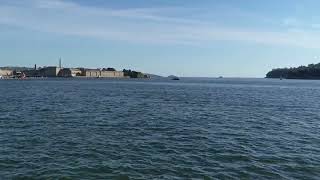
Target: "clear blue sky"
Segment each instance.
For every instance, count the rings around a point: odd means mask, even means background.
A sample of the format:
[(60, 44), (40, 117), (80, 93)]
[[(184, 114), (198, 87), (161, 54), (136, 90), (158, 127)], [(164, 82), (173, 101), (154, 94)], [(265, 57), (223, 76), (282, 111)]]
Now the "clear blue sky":
[(217, 76), (242, 77), (264, 77), (267, 71), (274, 67), (295, 66), (320, 62), (320, 10), (320, 0), (270, 0), (266, 1), (252, 0), (98, 0), (0, 0), (0, 66), (14, 65), (29, 66), (36, 64), (40, 66), (51, 65), (57, 65), (59, 56), (63, 58), (63, 66), (68, 67), (114, 67), (118, 69), (127, 68), (163, 75), (168, 75), (213, 77)]

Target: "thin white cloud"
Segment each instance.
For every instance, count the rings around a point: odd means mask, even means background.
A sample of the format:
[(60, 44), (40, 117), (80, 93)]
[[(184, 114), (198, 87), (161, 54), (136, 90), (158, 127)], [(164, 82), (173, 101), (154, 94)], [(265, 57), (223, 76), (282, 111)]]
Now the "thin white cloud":
[[(194, 45), (208, 43), (215, 41), (232, 41), (249, 42), (263, 44), (287, 46), (295, 46), (307, 48), (320, 48), (318, 44), (320, 35), (318, 32), (296, 31), (275, 31), (271, 29), (266, 29), (231, 27), (214, 24), (211, 22), (200, 19), (189, 19), (185, 16), (167, 16), (168, 13), (178, 13), (185, 14), (195, 9), (178, 8), (172, 7), (168, 8), (122, 9), (118, 10), (83, 6), (78, 4), (59, 0), (23, 0), (18, 3), (11, 3), (0, 5), (0, 24), (11, 25), (45, 32), (96, 38), (109, 40), (150, 43), (187, 44)], [(283, 23), (288, 24), (295, 24), (298, 22), (288, 19)], [(238, 16), (234, 15), (235, 19)]]

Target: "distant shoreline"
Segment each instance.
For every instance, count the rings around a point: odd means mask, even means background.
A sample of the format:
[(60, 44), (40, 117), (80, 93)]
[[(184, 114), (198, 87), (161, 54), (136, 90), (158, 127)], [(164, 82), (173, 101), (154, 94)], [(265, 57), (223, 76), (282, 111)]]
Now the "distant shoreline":
[(273, 69), (269, 72), (266, 74), (266, 78), (275, 79), (290, 79), (309, 80), (320, 80), (320, 63), (316, 64), (309, 64), (308, 66), (304, 66), (289, 68), (279, 68)]
[(55, 66), (50, 66), (41, 68), (37, 68), (37, 65), (35, 65), (34, 68), (14, 67), (10, 68), (6, 67), (0, 68), (0, 75), (1, 79), (14, 79), (37, 78), (57, 77), (62, 78), (95, 78), (150, 78), (148, 75), (138, 71), (134, 71), (130, 69), (123, 69), (122, 71), (118, 71), (114, 68), (98, 68), (94, 69), (84, 68), (64, 68), (60, 65), (59, 67)]

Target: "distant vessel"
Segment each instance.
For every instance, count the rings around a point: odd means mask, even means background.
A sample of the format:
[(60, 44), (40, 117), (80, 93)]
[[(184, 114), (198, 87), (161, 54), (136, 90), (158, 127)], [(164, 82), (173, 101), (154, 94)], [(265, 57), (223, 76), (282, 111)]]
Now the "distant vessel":
[(172, 80), (180, 80), (180, 78), (176, 76), (172, 75), (168, 76), (168, 78), (170, 78)]
[(222, 77), (224, 76), (219, 76), (220, 79), (224, 78)]

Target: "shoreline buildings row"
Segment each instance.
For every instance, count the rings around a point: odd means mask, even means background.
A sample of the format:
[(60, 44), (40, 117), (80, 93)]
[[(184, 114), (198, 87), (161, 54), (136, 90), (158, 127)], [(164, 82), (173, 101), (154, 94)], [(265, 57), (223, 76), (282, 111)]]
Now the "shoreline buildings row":
[(63, 68), (52, 66), (53, 67), (48, 67), (37, 69), (29, 70), (22, 71), (21, 73), (24, 73), (26, 77), (97, 77), (95, 78), (101, 77), (120, 78), (125, 77), (124, 72), (120, 71), (105, 69), (97, 69), (77, 68)]
[(51, 66), (47, 67), (39, 68), (35, 65), (33, 69), (29, 68), (25, 69), (14, 68), (0, 69), (0, 78), (20, 78), (53, 77), (62, 77), (67, 78), (76, 77), (99, 78), (148, 78), (148, 76), (143, 74), (144, 73), (129, 70), (117, 71), (113, 68), (92, 69), (86, 68), (63, 68), (61, 67), (61, 63), (59, 63), (59, 67), (55, 66)]

